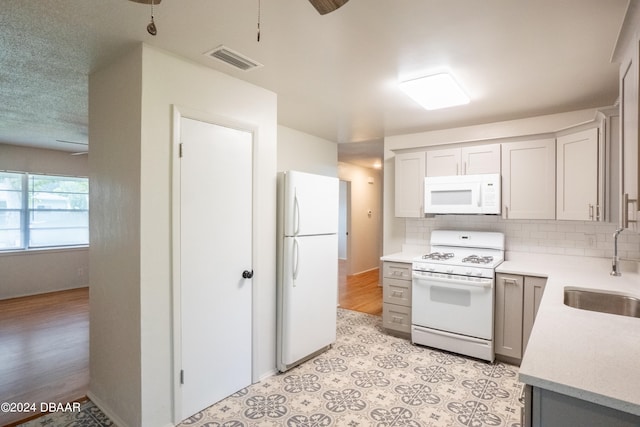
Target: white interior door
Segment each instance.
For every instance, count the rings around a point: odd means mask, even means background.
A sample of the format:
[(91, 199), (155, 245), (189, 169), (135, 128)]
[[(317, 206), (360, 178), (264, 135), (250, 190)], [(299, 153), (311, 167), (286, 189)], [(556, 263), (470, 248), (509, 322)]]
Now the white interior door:
[(181, 388), (181, 415), (184, 419), (243, 388), (251, 383), (251, 333), (252, 279), (243, 277), (243, 270), (251, 271), (252, 255), (252, 134), (247, 132), (182, 117), (180, 123), (182, 154), (180, 161), (180, 218), (181, 350), (183, 381)]

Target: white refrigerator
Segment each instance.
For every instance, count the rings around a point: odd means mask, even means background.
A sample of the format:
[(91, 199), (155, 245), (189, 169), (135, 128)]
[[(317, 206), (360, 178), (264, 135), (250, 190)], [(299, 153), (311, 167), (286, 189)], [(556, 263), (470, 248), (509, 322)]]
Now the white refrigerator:
[(335, 341), (338, 282), (338, 242), (339, 180), (334, 177), (321, 176), (289, 170), (278, 175), (278, 239), (277, 316), (277, 368), (283, 372), (325, 349)]

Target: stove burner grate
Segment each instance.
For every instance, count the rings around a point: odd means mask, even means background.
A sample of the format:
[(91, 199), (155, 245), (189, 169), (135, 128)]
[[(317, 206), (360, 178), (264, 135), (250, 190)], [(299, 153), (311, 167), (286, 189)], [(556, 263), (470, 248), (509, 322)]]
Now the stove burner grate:
[(422, 256), (423, 259), (436, 260), (447, 260), (452, 258), (455, 256), (454, 253), (450, 252), (433, 252)]
[(493, 262), (494, 258), (493, 256), (485, 256), (471, 255), (462, 259), (463, 264), (464, 263), (485, 264), (487, 264)]

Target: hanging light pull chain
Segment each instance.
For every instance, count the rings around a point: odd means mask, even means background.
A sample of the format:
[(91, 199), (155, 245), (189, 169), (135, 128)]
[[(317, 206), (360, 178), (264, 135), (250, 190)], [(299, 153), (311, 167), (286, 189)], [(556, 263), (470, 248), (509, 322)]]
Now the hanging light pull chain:
[(147, 25), (147, 29), (148, 33), (154, 36), (157, 34), (157, 29), (155, 25), (154, 18), (154, 0), (152, 0), (151, 3), (151, 22)]
[(261, 37), (260, 30), (261, 10), (261, 0), (258, 0), (258, 10), (257, 29), (257, 42), (260, 42), (260, 35)]

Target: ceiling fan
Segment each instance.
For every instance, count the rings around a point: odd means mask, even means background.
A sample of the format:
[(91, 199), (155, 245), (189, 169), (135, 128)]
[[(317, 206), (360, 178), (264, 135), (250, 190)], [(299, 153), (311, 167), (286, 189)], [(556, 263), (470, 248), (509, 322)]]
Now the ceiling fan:
[(309, 0), (309, 1), (321, 15), (324, 15), (331, 12), (336, 10), (348, 2), (348, 0)]
[[(308, 0), (322, 16), (326, 14), (336, 10), (348, 2), (348, 0)], [(138, 3), (149, 4), (153, 4), (157, 5), (161, 3), (162, 0), (130, 0)]]

